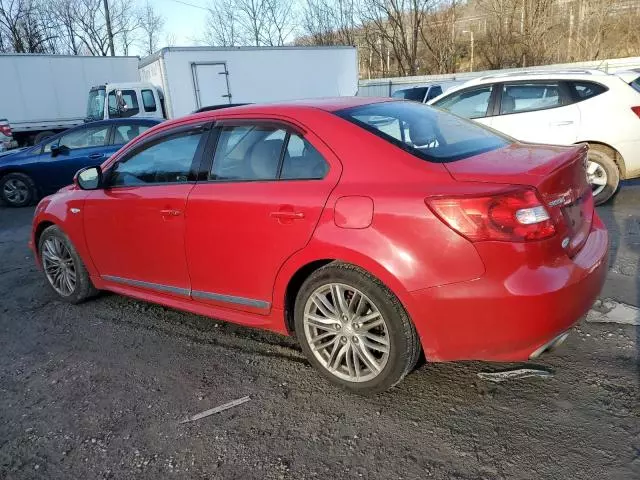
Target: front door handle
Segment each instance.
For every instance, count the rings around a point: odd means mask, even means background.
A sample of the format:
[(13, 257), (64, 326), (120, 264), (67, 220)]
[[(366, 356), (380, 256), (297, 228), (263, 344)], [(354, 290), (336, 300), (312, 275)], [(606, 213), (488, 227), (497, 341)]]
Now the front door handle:
[(303, 219), (304, 217), (304, 212), (284, 211), (277, 211), (275, 212), (271, 212), (270, 216), (277, 219), (282, 220), (288, 220)]
[(171, 209), (162, 209), (164, 210), (160, 210), (161, 215), (166, 216), (172, 216), (174, 217), (179, 216), (183, 213), (179, 210)]
[(574, 123), (573, 121), (560, 121), (556, 122), (552, 122), (551, 121), (550, 126), (563, 126), (570, 125)]
[(100, 153), (89, 154), (88, 158), (93, 160), (98, 159), (100, 159), (104, 157), (104, 154)]

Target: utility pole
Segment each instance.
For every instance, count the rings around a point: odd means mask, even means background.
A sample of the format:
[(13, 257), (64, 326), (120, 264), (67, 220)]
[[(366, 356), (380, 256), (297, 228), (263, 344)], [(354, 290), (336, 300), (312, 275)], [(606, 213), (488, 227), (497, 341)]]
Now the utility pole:
[(108, 0), (103, 0), (104, 6), (105, 15), (107, 31), (110, 52), (111, 56), (115, 56), (115, 52), (113, 39), (113, 35), (111, 26), (111, 22), (108, 3)]
[(465, 30), (461, 33), (465, 34), (468, 33), (470, 34), (470, 72), (473, 72), (474, 68), (474, 32), (471, 30)]

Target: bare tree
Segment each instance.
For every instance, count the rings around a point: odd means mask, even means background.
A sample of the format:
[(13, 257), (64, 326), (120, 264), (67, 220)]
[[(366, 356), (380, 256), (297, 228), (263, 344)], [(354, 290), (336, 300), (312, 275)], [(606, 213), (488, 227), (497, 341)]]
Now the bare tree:
[(146, 3), (139, 13), (140, 19), (140, 27), (144, 34), (144, 39), (145, 51), (147, 55), (151, 55), (157, 50), (159, 39), (163, 29), (165, 21), (163, 17), (156, 12), (149, 0), (147, 0)]
[(283, 46), (293, 32), (295, 28), (294, 24), (295, 20), (294, 17), (293, 2), (285, 0), (263, 0), (264, 6), (263, 6), (266, 18), (266, 25), (261, 40), (261, 44), (272, 46)]
[(164, 39), (165, 46), (169, 47), (173, 47), (176, 46), (177, 42), (177, 38), (174, 32), (167, 32), (165, 35), (165, 41)]
[(4, 49), (19, 53), (50, 53), (56, 37), (55, 32), (42, 6), (35, 0), (0, 0), (0, 32), (2, 33)]
[(357, 17), (357, 5), (356, 0), (307, 0), (303, 8), (300, 20), (304, 37), (301, 43), (309, 43), (317, 45), (354, 45), (356, 41), (356, 36), (359, 25)]
[(218, 0), (210, 4), (205, 31), (205, 40), (207, 44), (218, 46), (235, 46), (241, 44), (240, 35), (240, 26), (235, 11), (235, 0)]
[(460, 0), (449, 0), (440, 4), (438, 9), (431, 14), (425, 17), (420, 32), (422, 43), (426, 51), (426, 56), (424, 66), (425, 72), (438, 74), (455, 72), (458, 60), (461, 54), (461, 45), (457, 42), (456, 29), (456, 21), (461, 13), (459, 8)]

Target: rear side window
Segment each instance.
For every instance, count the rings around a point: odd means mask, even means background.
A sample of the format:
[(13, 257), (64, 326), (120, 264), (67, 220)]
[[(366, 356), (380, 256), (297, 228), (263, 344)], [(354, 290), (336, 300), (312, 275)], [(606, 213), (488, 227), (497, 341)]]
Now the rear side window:
[(569, 87), (571, 90), (576, 103), (577, 102), (594, 97), (603, 93), (608, 90), (606, 87), (600, 84), (592, 82), (568, 82)]
[(511, 143), (509, 139), (477, 124), (422, 104), (406, 102), (385, 102), (351, 108), (336, 112), (337, 115), (353, 123), (416, 156), (425, 160), (439, 162), (448, 162), (468, 157), (507, 146)]
[(450, 95), (433, 104), (437, 107), (468, 119), (482, 118), (486, 116), (490, 100), (493, 86), (485, 86), (479, 88), (457, 92)]
[(640, 92), (640, 76), (633, 81), (629, 84), (637, 91)]
[(500, 115), (540, 110), (562, 106), (562, 101), (559, 86), (557, 82), (548, 82), (550, 83), (514, 84), (504, 84), (500, 104)]
[(144, 109), (145, 112), (155, 112), (157, 109), (154, 94), (152, 90), (147, 89), (143, 89), (141, 92)]

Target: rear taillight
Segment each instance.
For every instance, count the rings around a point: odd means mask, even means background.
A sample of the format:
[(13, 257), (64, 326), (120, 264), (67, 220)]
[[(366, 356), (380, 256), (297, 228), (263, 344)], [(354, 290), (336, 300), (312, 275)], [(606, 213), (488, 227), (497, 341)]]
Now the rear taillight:
[(12, 135), (12, 131), (9, 125), (0, 125), (0, 133), (4, 134), (6, 136), (11, 137)]
[(430, 209), (451, 228), (473, 242), (491, 240), (521, 242), (544, 239), (554, 236), (556, 229), (546, 209), (533, 189), (522, 189), (489, 196), (466, 197), (430, 198), (425, 200)]
[(632, 111), (640, 118), (640, 106), (633, 106), (635, 107), (631, 107)]

